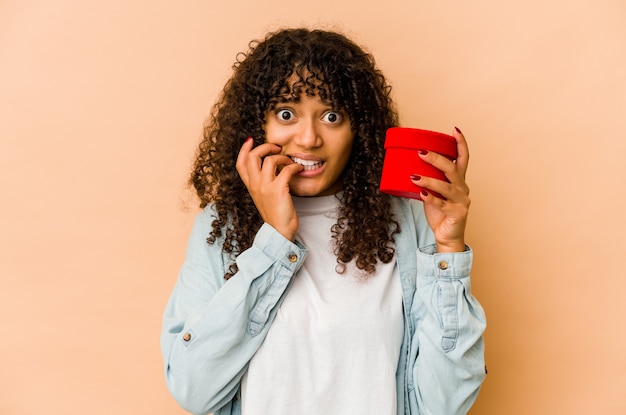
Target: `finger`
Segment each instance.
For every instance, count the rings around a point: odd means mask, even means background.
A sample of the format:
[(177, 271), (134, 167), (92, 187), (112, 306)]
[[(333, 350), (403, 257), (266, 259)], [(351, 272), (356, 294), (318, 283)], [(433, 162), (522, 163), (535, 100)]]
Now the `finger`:
[(304, 166), (294, 162), (290, 159), (291, 163), (283, 166), (280, 172), (277, 177), (281, 184), (288, 185), (292, 177), (298, 173), (304, 170)]
[(285, 167), (290, 165), (295, 164), (292, 159), (284, 155), (277, 154), (279, 155), (268, 155), (263, 159), (263, 163), (261, 169), (261, 174), (264, 180), (272, 181), (279, 175), (279, 171)]
[(250, 154), (259, 159), (261, 159), (269, 155), (279, 154), (281, 150), (281, 146), (276, 144), (268, 143), (264, 143), (251, 150)]
[(458, 166), (452, 161), (446, 157), (442, 155), (435, 152), (424, 150), (419, 150), (418, 154), (421, 159), (427, 163), (430, 164), (444, 173), (449, 180), (455, 178), (454, 174), (458, 170)]
[(465, 182), (461, 181), (453, 183), (429, 177), (413, 175), (410, 178), (415, 185), (440, 195), (446, 201), (454, 203), (466, 203), (469, 193), (469, 188)]
[(461, 174), (464, 178), (468, 167), (469, 159), (469, 150), (467, 142), (464, 135), (458, 127), (455, 127), (453, 134), (457, 142), (457, 154), (458, 152), (456, 163), (459, 168)]
[(412, 175), (410, 178), (412, 183), (422, 188), (428, 193), (436, 193), (440, 195), (445, 199), (449, 199), (453, 196), (452, 193), (452, 185), (448, 182), (428, 177), (417, 175)]
[(443, 210), (445, 201), (431, 193), (430, 191), (426, 189), (422, 189), (420, 193), (420, 197), (423, 203), (427, 204), (432, 205), (438, 210), (441, 211)]
[(249, 176), (247, 168), (247, 162), (248, 156), (254, 144), (252, 137), (248, 137), (242, 146), (238, 154), (236, 162), (236, 168), (238, 172), (244, 183), (248, 183)]
[(245, 169), (248, 176), (248, 183), (252, 185), (256, 185), (262, 173), (262, 169), (264, 161), (267, 157), (280, 152), (282, 147), (274, 144), (264, 143), (251, 150), (246, 156), (243, 162), (245, 165)]
[(250, 172), (257, 172), (261, 170), (263, 163), (264, 159), (269, 156), (280, 153), (281, 147), (275, 144), (264, 143), (251, 150), (246, 156), (245, 161)]
[(441, 199), (427, 189), (423, 189), (420, 194), (420, 197), (426, 206), (427, 204), (440, 212), (450, 219), (454, 219), (458, 223), (464, 223), (467, 217), (471, 201), (468, 195), (465, 195), (462, 200), (454, 201), (447, 199)]

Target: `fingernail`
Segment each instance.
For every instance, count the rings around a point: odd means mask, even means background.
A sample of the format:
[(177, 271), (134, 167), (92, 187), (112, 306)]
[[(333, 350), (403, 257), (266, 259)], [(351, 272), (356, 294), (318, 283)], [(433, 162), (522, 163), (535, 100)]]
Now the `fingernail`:
[(248, 138), (247, 136), (246, 142), (248, 142), (254, 139), (250, 136)]
[(463, 134), (459, 128), (455, 126), (456, 127), (454, 127), (457, 133), (462, 134)]
[(411, 180), (418, 181), (421, 179), (421, 176), (420, 176), (416, 174), (413, 174), (410, 176)]
[(428, 151), (426, 150), (421, 149), (417, 151), (419, 152), (419, 154), (423, 155), (427, 155), (428, 153)]
[(422, 190), (421, 192), (422, 196), (426, 197), (430, 194), (425, 190)]

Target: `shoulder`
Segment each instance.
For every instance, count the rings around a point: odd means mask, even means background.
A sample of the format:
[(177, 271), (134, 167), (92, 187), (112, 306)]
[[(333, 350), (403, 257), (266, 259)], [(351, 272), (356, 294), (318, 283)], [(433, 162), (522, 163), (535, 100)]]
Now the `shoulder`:
[(212, 223), (217, 217), (214, 209), (214, 205), (208, 205), (196, 213), (193, 224), (192, 229), (192, 236), (199, 234), (204, 234), (205, 239), (208, 236), (212, 228)]
[(217, 218), (216, 207), (215, 209), (215, 204), (211, 203), (206, 206), (200, 211), (197, 213), (196, 217), (196, 221), (198, 221), (202, 223), (208, 223), (209, 225)]
[(406, 220), (409, 220), (415, 223), (419, 221), (425, 221), (425, 217), (423, 203), (420, 201), (413, 199), (391, 196), (391, 203), (392, 209), (398, 220), (402, 222)]
[(213, 245), (219, 245), (219, 251), (221, 251), (221, 241), (216, 241), (216, 243), (212, 245), (208, 244), (207, 240), (212, 230), (213, 221), (217, 218), (213, 205), (208, 205), (196, 214), (189, 238), (188, 242), (187, 259), (191, 259), (196, 260), (200, 257), (204, 257), (213, 251)]

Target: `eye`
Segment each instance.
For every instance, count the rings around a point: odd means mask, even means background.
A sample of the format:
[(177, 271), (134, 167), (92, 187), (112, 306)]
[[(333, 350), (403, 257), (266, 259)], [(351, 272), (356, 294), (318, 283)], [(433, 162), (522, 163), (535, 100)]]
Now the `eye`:
[(276, 113), (279, 120), (284, 121), (290, 121), (294, 116), (293, 112), (291, 110), (287, 109), (278, 109)]
[(334, 111), (330, 111), (326, 113), (325, 113), (322, 119), (326, 122), (334, 124), (339, 123), (341, 122), (343, 118), (340, 112)]

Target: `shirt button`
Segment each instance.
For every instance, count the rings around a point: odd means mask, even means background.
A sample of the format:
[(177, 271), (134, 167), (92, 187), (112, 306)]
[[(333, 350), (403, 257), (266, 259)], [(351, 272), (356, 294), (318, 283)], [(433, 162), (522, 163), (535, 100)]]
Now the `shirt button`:
[(289, 261), (293, 263), (295, 263), (298, 259), (297, 255), (294, 253), (290, 253), (288, 256)]
[(439, 269), (444, 270), (446, 270), (448, 267), (448, 263), (445, 261), (440, 261), (438, 264)]
[(183, 335), (183, 339), (185, 342), (189, 342), (191, 339), (191, 335), (190, 333), (186, 333)]

